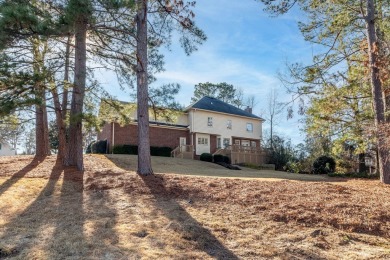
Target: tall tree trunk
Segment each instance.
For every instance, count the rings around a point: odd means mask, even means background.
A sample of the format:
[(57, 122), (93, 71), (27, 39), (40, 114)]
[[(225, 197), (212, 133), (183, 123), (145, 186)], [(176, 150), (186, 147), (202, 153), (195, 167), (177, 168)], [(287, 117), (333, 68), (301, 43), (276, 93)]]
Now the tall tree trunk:
[(35, 105), (36, 127), (35, 133), (36, 135), (36, 156), (42, 157), (50, 155), (49, 139), (48, 130), (48, 125), (47, 112), (45, 98), (45, 92), (40, 83), (36, 87), (36, 97), (41, 100), (41, 103)]
[[(40, 103), (35, 105), (35, 119), (36, 127), (35, 132), (36, 140), (36, 156), (41, 156), (39, 157), (50, 155), (49, 137), (47, 112), (46, 103), (45, 88), (43, 84), (43, 78), (42, 80), (44, 58), (47, 46), (47, 44), (45, 41), (42, 46), (41, 41), (38, 37), (34, 37), (31, 41), (32, 45), (33, 55), (33, 72), (37, 79), (34, 86), (36, 99), (37, 98)], [(40, 49), (41, 46), (44, 49)]]
[(87, 17), (82, 14), (79, 14), (75, 23), (75, 65), (74, 82), (71, 105), (70, 116), (68, 151), (67, 157), (65, 161), (65, 165), (72, 166), (76, 166), (78, 170), (84, 170), (83, 159), (83, 150), (82, 125), (83, 107), (86, 82), (86, 45), (87, 27), (88, 21)]
[(390, 151), (387, 146), (386, 137), (384, 132), (385, 122), (386, 124), (385, 115), (385, 107), (382, 86), (379, 76), (379, 69), (377, 65), (377, 52), (378, 54), (377, 45), (377, 40), (375, 28), (375, 11), (374, 0), (367, 0), (367, 11), (366, 22), (367, 36), (369, 60), (370, 72), (370, 76), (372, 91), (375, 121), (375, 123), (377, 134), (377, 141), (379, 156), (379, 167), (380, 179), (382, 183), (390, 184), (390, 162), (389, 158), (390, 154)]
[(150, 151), (149, 128), (148, 94), (148, 88), (147, 75), (148, 77), (147, 66), (148, 62), (147, 57), (147, 8), (148, 0), (137, 0), (137, 15), (136, 19), (137, 23), (137, 95), (137, 108), (138, 130), (138, 166), (137, 173), (141, 175), (146, 175), (153, 174), (151, 163)]
[(56, 124), (58, 131), (58, 152), (57, 157), (62, 159), (64, 161), (65, 157), (66, 145), (66, 133), (65, 118), (63, 118), (61, 109), (61, 105), (58, 92), (56, 88), (54, 87), (51, 92), (52, 92), (53, 99), (55, 110), (56, 120)]
[(68, 93), (69, 83), (69, 67), (70, 51), (71, 37), (69, 34), (67, 41), (65, 55), (65, 61), (63, 89), (62, 98), (62, 104), (60, 101), (59, 95), (57, 89), (53, 88), (52, 92), (55, 109), (57, 129), (58, 129), (58, 152), (57, 157), (62, 159), (63, 163), (69, 160), (65, 157), (68, 156), (68, 151), (66, 137), (66, 126), (65, 122), (67, 113)]

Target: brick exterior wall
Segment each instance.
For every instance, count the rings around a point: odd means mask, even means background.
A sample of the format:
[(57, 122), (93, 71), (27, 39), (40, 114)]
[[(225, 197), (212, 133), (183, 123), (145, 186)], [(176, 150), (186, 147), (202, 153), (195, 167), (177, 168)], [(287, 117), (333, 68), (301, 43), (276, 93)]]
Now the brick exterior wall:
[(107, 140), (108, 142), (109, 147), (111, 147), (112, 137), (112, 123), (106, 123), (102, 129), (102, 131), (98, 133), (97, 139), (100, 140)]
[[(158, 147), (169, 147), (173, 149), (179, 146), (180, 142), (180, 137), (185, 137), (188, 146), (190, 143), (190, 137), (188, 128), (182, 130), (168, 127), (150, 126), (150, 145)], [(137, 125), (133, 124), (122, 126), (115, 124), (114, 129), (114, 145), (122, 145), (126, 144), (131, 145), (137, 145), (138, 143), (137, 139), (138, 135)], [(98, 139), (101, 140), (105, 139), (109, 140), (110, 152), (112, 147), (112, 124), (108, 123), (103, 127), (102, 132), (98, 134)]]
[[(176, 128), (160, 126), (150, 126), (150, 145), (158, 147), (170, 147), (173, 149), (180, 145), (180, 137), (185, 137), (187, 145), (191, 145), (191, 136), (188, 129), (180, 130)], [(121, 145), (125, 144), (132, 145), (138, 145), (137, 137), (138, 138), (137, 124), (132, 124), (121, 126), (117, 122), (114, 126), (114, 145)], [(98, 135), (98, 140), (108, 140), (109, 146), (109, 150), (111, 153), (112, 145), (112, 123), (107, 123), (102, 130)], [(217, 135), (210, 135), (210, 152), (215, 153), (217, 149)], [(260, 139), (253, 139), (236, 137), (232, 137), (233, 145), (235, 142), (235, 140), (247, 140), (256, 142), (256, 147), (260, 147)], [(195, 147), (197, 143), (194, 133), (193, 136), (193, 143)], [(195, 159), (199, 159), (199, 156), (195, 156)]]

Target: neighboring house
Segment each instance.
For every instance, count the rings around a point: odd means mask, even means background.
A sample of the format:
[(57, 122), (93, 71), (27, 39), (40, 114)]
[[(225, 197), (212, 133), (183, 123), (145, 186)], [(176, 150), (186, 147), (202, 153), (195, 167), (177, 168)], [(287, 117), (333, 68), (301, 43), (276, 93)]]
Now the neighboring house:
[(0, 156), (11, 156), (16, 155), (16, 151), (12, 148), (11, 147), (11, 146), (4, 142), (0, 142)]
[[(189, 158), (198, 157), (203, 153), (214, 153), (224, 154), (230, 157), (233, 163), (245, 162), (258, 163), (263, 163), (263, 154), (260, 145), (263, 119), (257, 116), (252, 114), (250, 108), (243, 110), (226, 103), (220, 100), (210, 97), (204, 97), (177, 114), (174, 120), (170, 122), (159, 120), (150, 121), (150, 146), (166, 146), (174, 149), (172, 155), (176, 157), (185, 157)], [(110, 145), (110, 150), (114, 145), (129, 144), (137, 145), (137, 132), (136, 113), (133, 113), (134, 121), (124, 126), (114, 123), (106, 123), (97, 139), (107, 139)]]

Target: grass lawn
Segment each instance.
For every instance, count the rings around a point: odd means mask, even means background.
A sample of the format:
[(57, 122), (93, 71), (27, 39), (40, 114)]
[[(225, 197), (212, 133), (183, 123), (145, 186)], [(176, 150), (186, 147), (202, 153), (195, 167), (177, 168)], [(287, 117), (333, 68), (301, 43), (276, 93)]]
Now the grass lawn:
[[(157, 157), (152, 157), (152, 165), (155, 173), (162, 173), (199, 176), (218, 177), (241, 178), (258, 178), (277, 179), (296, 180), (319, 181), (325, 181), (327, 180), (332, 181), (333, 179), (325, 175), (297, 174), (289, 173), (280, 171), (266, 170), (257, 170), (244, 167), (239, 167), (243, 170), (231, 170), (216, 164), (202, 161), (177, 158)], [(107, 158), (117, 165), (117, 166), (129, 171), (136, 171), (137, 167), (137, 155), (106, 155)]]
[[(167, 158), (153, 158), (154, 170), (160, 174), (142, 178), (135, 173), (135, 156), (117, 156), (85, 155), (85, 172), (79, 172), (72, 168), (62, 166), (53, 155), (43, 160), (34, 159), (30, 156), (0, 157), (0, 258), (11, 259), (233, 259), (390, 259), (390, 186), (383, 185), (375, 180), (346, 180), (329, 182), (327, 178), (304, 180), (286, 180), (282, 176), (299, 178), (303, 175), (288, 174), (269, 171), (253, 171), (248, 169), (233, 172), (213, 164)], [(209, 178), (204, 175), (237, 177), (225, 174), (241, 174), (240, 178)], [(183, 175), (190, 174), (203, 177)]]

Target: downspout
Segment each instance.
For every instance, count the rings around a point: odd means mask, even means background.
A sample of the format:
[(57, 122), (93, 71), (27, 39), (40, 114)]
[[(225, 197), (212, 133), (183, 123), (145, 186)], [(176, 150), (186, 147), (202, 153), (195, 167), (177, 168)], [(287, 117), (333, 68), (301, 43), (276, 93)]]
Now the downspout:
[(194, 121), (196, 109), (194, 109), (193, 112), (192, 120), (191, 129), (191, 144), (193, 148), (193, 155), (196, 151), (196, 149), (194, 141)]

